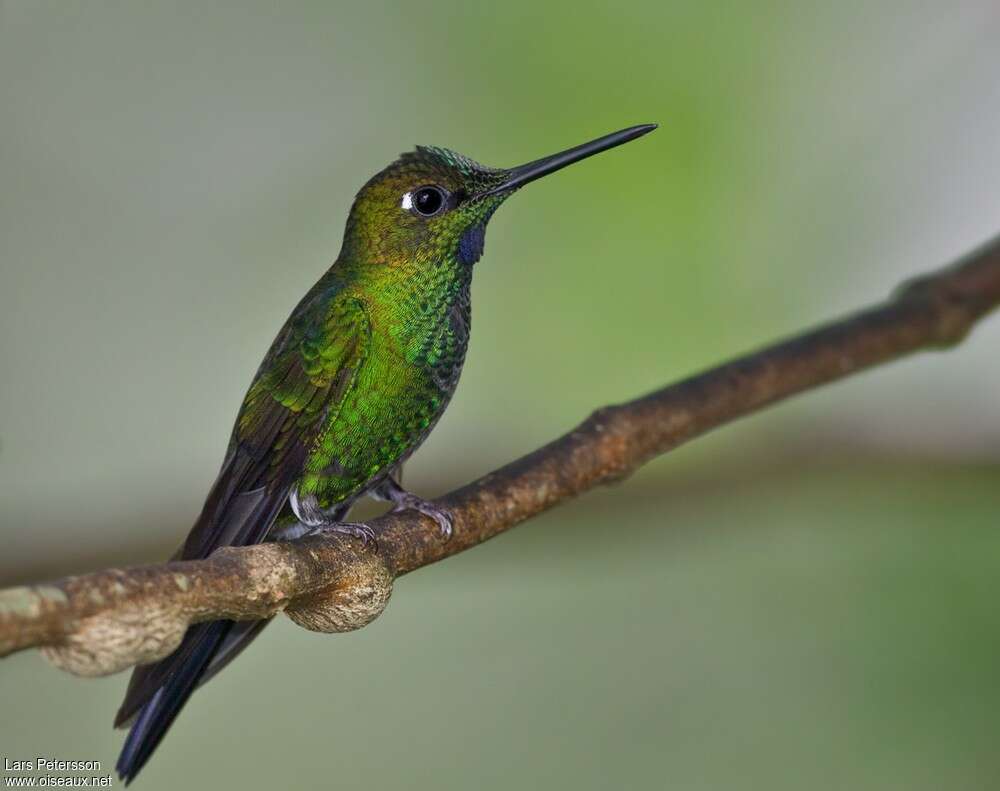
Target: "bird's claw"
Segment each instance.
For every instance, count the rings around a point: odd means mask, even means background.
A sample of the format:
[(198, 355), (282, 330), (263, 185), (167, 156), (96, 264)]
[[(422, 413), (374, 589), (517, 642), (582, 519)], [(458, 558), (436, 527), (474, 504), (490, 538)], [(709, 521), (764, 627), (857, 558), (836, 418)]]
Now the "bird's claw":
[(431, 518), (437, 523), (442, 534), (446, 540), (450, 538), (453, 532), (453, 519), (449, 511), (438, 507), (428, 501), (408, 493), (394, 503), (393, 512), (399, 512), (405, 510), (413, 510)]
[(310, 531), (311, 535), (319, 534), (322, 535), (337, 534), (346, 535), (361, 539), (365, 545), (371, 544), (377, 548), (376, 535), (374, 529), (366, 523), (360, 523), (344, 522), (317, 526)]

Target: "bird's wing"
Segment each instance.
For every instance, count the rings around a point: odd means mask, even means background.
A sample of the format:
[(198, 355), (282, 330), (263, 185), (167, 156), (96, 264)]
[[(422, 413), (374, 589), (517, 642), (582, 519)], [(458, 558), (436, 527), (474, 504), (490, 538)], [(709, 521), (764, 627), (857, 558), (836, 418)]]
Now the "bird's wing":
[(231, 510), (256, 509), (257, 500), (280, 494), (283, 503), (292, 485), (300, 477), (306, 457), (317, 437), (343, 403), (344, 395), (350, 390), (370, 345), (370, 326), (364, 306), (356, 298), (336, 298), (332, 301), (320, 301), (289, 321), (262, 364), (244, 400), (223, 469), (206, 502), (203, 513), (190, 532), (181, 553), (184, 559), (205, 557), (218, 546), (251, 544), (261, 541), (270, 525), (238, 524), (244, 520), (224, 518)]
[[(205, 558), (219, 546), (255, 544), (263, 540), (284, 504), (318, 435), (342, 404), (369, 349), (370, 327), (364, 307), (358, 300), (339, 296), (324, 300), (321, 295), (306, 298), (283, 328), (256, 375), (241, 408), (223, 467), (179, 555), (181, 559)], [(137, 668), (116, 718), (116, 725), (126, 724), (157, 692), (169, 678), (195, 671), (191, 689), (222, 643), (214, 623), (192, 626), (177, 651), (159, 662)], [(206, 653), (206, 641), (211, 634), (215, 647)], [(191, 662), (198, 657), (200, 668), (193, 668)], [(167, 722), (155, 739), (161, 738)]]

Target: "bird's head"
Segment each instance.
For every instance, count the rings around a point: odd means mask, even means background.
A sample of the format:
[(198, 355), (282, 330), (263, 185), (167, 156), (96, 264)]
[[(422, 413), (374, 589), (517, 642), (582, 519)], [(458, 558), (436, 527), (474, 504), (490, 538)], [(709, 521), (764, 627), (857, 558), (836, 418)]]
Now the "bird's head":
[(372, 178), (359, 192), (352, 207), (345, 236), (345, 252), (349, 258), (365, 262), (367, 266), (388, 266), (406, 269), (416, 266), (447, 263), (469, 268), (482, 256), (486, 225), (495, 211), (506, 198), (523, 185), (587, 157), (634, 139), (656, 128), (653, 123), (629, 128), (521, 166), (507, 169), (488, 168), (452, 150), (422, 145), (401, 157)]

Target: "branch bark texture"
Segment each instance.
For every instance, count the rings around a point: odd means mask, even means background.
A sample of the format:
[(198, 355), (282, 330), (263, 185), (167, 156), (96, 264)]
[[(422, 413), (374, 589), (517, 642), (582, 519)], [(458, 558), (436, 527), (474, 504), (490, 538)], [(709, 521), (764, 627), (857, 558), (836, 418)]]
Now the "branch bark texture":
[(340, 536), (309, 537), (294, 541), (219, 550), (207, 559), (110, 570), (0, 591), (0, 656), (37, 646), (57, 666), (80, 675), (103, 675), (157, 659), (173, 651), (190, 623), (218, 619), (261, 619), (283, 612), (304, 627), (330, 633), (360, 628), (378, 616), (387, 604), (394, 578), (469, 548), (593, 487), (622, 479), (654, 457), (712, 429), (798, 393), (922, 350), (947, 348), (959, 343), (979, 320), (1000, 304), (1000, 237), (953, 266), (903, 284), (888, 301), (739, 358), (629, 402), (599, 409), (577, 428), (536, 451), (441, 498), (438, 503), (454, 515), (454, 535), (444, 541), (435, 522), (414, 512), (391, 514), (371, 522), (379, 534), (377, 548)]

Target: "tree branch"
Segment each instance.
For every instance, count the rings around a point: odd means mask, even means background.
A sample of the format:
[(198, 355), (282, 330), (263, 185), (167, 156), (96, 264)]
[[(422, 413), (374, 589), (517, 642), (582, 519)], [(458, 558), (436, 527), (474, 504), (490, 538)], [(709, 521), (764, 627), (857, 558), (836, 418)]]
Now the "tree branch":
[(437, 501), (454, 515), (454, 535), (446, 542), (433, 521), (413, 512), (387, 515), (372, 522), (379, 535), (377, 549), (337, 535), (218, 550), (209, 559), (103, 571), (44, 584), (0, 590), (0, 656), (37, 646), (56, 666), (81, 675), (102, 675), (165, 656), (176, 647), (189, 624), (206, 620), (266, 618), (283, 611), (303, 627), (319, 631), (346, 631), (363, 626), (383, 612), (396, 577), (474, 546), (561, 502), (597, 486), (626, 477), (650, 459), (716, 427), (795, 394), (923, 349), (946, 348), (961, 341), (977, 321), (1000, 304), (1000, 237), (953, 266), (903, 285), (889, 301), (735, 360), (625, 404), (600, 409), (569, 434)]

